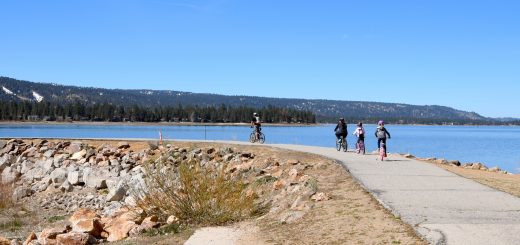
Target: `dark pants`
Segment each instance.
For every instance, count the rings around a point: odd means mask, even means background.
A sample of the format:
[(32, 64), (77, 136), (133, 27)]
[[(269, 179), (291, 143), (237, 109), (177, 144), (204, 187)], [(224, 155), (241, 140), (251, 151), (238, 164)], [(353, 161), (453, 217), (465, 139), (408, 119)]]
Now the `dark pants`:
[(357, 143), (363, 142), (364, 144), (364, 136), (360, 136), (359, 138), (358, 136)]
[(339, 140), (341, 136), (342, 139), (344, 139), (346, 138), (346, 134), (335, 134), (338, 140)]

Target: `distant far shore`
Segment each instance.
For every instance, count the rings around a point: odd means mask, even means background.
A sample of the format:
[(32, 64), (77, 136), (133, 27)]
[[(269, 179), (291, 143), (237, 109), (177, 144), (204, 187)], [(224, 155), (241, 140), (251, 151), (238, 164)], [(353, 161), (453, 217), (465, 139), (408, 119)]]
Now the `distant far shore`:
[[(0, 125), (24, 124), (28, 125), (32, 124), (43, 125), (96, 125), (107, 126), (112, 125), (116, 126), (120, 125), (143, 126), (249, 126), (249, 123), (223, 123), (181, 122), (110, 122), (102, 121), (98, 122), (84, 121), (73, 121), (69, 122), (61, 121), (0, 121)], [(262, 126), (301, 127), (312, 126), (322, 125), (323, 124), (295, 123), (262, 123)]]

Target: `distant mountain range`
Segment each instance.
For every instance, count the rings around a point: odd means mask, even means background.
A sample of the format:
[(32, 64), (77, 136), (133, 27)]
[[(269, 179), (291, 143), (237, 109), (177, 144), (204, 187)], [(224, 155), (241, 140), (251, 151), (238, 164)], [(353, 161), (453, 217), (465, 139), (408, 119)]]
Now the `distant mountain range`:
[(381, 118), (396, 123), (471, 124), (507, 124), (520, 121), (515, 118), (490, 118), (482, 116), (474, 112), (463, 111), (444, 106), (428, 105), (424, 106), (394, 103), (390, 103), (312, 99), (273, 98), (266, 97), (246, 96), (234, 96), (200, 93), (194, 93), (170, 90), (126, 89), (109, 89), (86, 87), (68, 86), (51, 83), (39, 83), (24, 81), (6, 77), (0, 77), (0, 101), (25, 101), (71, 103), (79, 102), (85, 104), (92, 104), (107, 103), (115, 105), (137, 105), (147, 107), (188, 105), (209, 106), (217, 106), (224, 105), (233, 107), (244, 106), (256, 108), (262, 108), (270, 105), (279, 107), (310, 111), (316, 114), (319, 122), (333, 122), (339, 117), (345, 117), (351, 121), (362, 120), (372, 122)]

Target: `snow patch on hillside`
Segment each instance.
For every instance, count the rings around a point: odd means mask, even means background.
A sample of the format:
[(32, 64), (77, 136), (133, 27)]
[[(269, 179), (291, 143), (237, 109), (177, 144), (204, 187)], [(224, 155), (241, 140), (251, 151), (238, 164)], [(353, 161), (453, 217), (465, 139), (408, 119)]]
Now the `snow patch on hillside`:
[(8, 94), (13, 95), (15, 94), (10, 90), (3, 86), (2, 87), (3, 91)]
[(33, 96), (37, 102), (39, 102), (43, 101), (44, 97), (37, 93), (37, 92), (34, 91), (32, 92)]

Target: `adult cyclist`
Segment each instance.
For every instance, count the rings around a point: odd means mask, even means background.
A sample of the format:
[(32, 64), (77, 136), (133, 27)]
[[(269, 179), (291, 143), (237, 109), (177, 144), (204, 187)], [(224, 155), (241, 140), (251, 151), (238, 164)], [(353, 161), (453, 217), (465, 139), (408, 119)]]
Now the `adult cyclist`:
[(251, 120), (251, 127), (255, 126), (256, 139), (259, 139), (261, 128), (261, 123), (259, 115), (255, 112), (254, 114), (253, 112), (253, 116)]
[(347, 129), (347, 125), (345, 122), (344, 118), (340, 118), (339, 121), (334, 130), (336, 136), (339, 143), (341, 139), (342, 140), (346, 143)]

